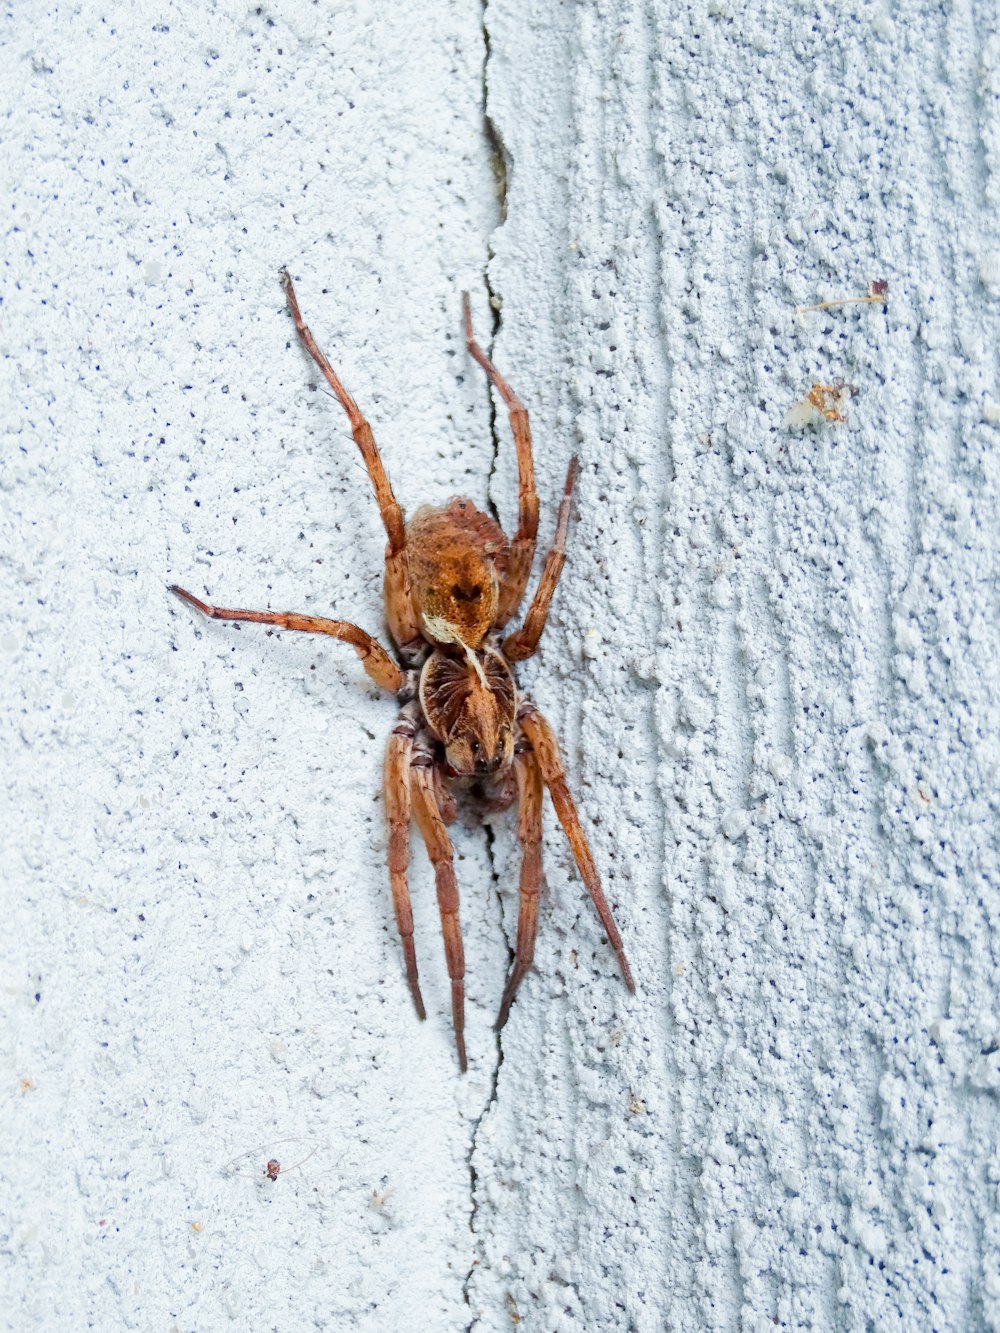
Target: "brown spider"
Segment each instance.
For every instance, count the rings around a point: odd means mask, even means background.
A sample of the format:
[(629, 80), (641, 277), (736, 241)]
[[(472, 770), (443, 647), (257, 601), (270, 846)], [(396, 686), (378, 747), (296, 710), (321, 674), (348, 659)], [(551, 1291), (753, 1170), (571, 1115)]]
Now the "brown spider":
[(409, 987), (420, 1019), (425, 1019), (413, 939), (413, 922), (407, 878), (410, 817), (414, 815), (433, 864), (451, 988), (454, 1032), (461, 1070), (467, 1070), (464, 1037), (464, 963), (452, 845), (446, 827), (456, 814), (449, 783), (475, 787), (493, 810), (519, 802), (517, 835), (523, 851), (516, 953), (495, 1026), (503, 1027), (520, 983), (533, 962), (542, 864), (542, 794), (545, 784), (630, 992), (635, 988), (619, 933), (607, 902), (567, 784), (552, 729), (530, 701), (518, 695), (511, 666), (536, 652), (563, 564), (577, 460), (570, 461), (553, 544), (522, 628), (506, 635), (502, 632), (522, 602), (535, 551), (538, 513), (527, 411), (473, 338), (468, 294), (462, 294), (467, 348), (495, 386), (508, 409), (517, 454), (519, 485), (519, 524), (511, 542), (496, 521), (464, 498), (453, 498), (445, 508), (422, 506), (405, 526), (369, 426), (303, 322), (290, 276), (282, 271), (282, 281), (298, 335), (342, 405), (368, 471), (388, 537), (384, 582), (387, 621), (399, 662), (371, 635), (349, 622), (299, 614), (226, 609), (211, 606), (176, 585), (171, 590), (210, 618), (271, 624), (285, 629), (326, 634), (351, 644), (372, 680), (401, 700), (402, 707), (389, 742), (385, 771), (391, 887)]

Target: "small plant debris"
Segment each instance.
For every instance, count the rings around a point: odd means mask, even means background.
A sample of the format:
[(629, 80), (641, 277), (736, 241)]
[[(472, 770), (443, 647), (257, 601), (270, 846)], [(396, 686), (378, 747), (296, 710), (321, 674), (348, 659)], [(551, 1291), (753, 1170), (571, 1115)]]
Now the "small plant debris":
[(800, 315), (805, 313), (830, 309), (836, 307), (853, 304), (879, 304), (885, 307), (888, 303), (888, 297), (889, 285), (887, 279), (876, 279), (869, 282), (866, 296), (847, 297), (829, 300), (795, 308), (795, 314)]
[(792, 406), (786, 415), (786, 427), (798, 429), (817, 423), (820, 419), (840, 425), (848, 419), (844, 410), (849, 399), (857, 393), (857, 387), (841, 382), (830, 384), (814, 383), (806, 395)]
[[(317, 1152), (319, 1146), (302, 1137), (294, 1136), (263, 1144), (240, 1154), (219, 1169), (224, 1176), (239, 1175), (258, 1180), (264, 1178), (271, 1181), (299, 1167)], [(294, 1160), (286, 1165), (276, 1156), (275, 1150), (284, 1145), (294, 1156)]]
[(371, 1192), (371, 1206), (378, 1211), (387, 1211), (390, 1202), (395, 1192), (395, 1186), (391, 1186), (385, 1187), (383, 1182), (383, 1187), (373, 1188)]

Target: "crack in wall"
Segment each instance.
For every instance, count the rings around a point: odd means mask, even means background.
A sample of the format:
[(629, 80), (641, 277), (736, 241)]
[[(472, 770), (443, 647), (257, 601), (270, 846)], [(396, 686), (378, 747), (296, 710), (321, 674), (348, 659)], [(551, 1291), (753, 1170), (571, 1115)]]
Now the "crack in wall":
[[(474, 1273), (480, 1262), (477, 1223), (479, 1209), (478, 1192), (479, 1176), (475, 1162), (480, 1128), (497, 1102), (499, 1076), (504, 1057), (501, 1031), (495, 1031), (496, 1054), (488, 1094), (482, 1110), (471, 1127), (467, 1155), (470, 1195), (469, 1227), (473, 1242), (473, 1258), (462, 1285), (463, 1298), (472, 1315), (465, 1329), (470, 1333), (479, 1320), (472, 1312), (470, 1289)], [(482, 105), (484, 131), (489, 147), (490, 163), (495, 180), (500, 227), (507, 218), (507, 154), (501, 135), (488, 110), (488, 70), (491, 46), (484, 1), (482, 30), (483, 34)], [(492, 445), (492, 458), (489, 472), (490, 484), (487, 488), (487, 507), (493, 518), (500, 520), (490, 489), (496, 470), (500, 447), (500, 436), (495, 398), (488, 380), (486, 387), (489, 406), (489, 426)], [(490, 282), (489, 265), (493, 252), (491, 244), (482, 275), (492, 314), (491, 345), (499, 332), (501, 303)], [(494, 893), (498, 904), (501, 930), (503, 926), (503, 908), (495, 849), (495, 833), (488, 822), (485, 827)], [(514, 959), (514, 950), (507, 941), (508, 975)]]
[[(504, 1058), (502, 1039), (502, 1031), (494, 1031), (496, 1058), (493, 1068), (490, 1086), (483, 1108), (471, 1128), (467, 1158), (470, 1180), (470, 1208), (469, 1225), (473, 1240), (473, 1258), (463, 1283), (463, 1297), (465, 1304), (471, 1308), (470, 1287), (473, 1276), (480, 1260), (476, 1222), (479, 1208), (477, 1195), (478, 1183), (478, 1173), (475, 1163), (475, 1157), (480, 1127), (497, 1102), (499, 1074)], [(487, 849), (490, 862), (494, 891), (502, 915), (502, 903), (495, 857), (495, 835), (490, 825), (486, 823)], [(508, 942), (508, 975), (514, 959), (514, 952)], [(477, 1321), (476, 1315), (466, 1325), (466, 1333), (471, 1333)]]
[(490, 160), (496, 184), (501, 226), (506, 222), (507, 216), (508, 182), (508, 154), (501, 134), (489, 111), (488, 82), (488, 71), (491, 53), (491, 40), (486, 17), (487, 6), (484, 0), (482, 29), (483, 33), (484, 50), (482, 86), (482, 104), (485, 133), (490, 146)]
[[(490, 35), (486, 20), (486, 5), (484, 2), (482, 27), (484, 52), (482, 71), (482, 106), (484, 133), (488, 143), (490, 164), (494, 176), (499, 214), (499, 226), (503, 226), (507, 216), (508, 182), (508, 154), (499, 130), (489, 113), (488, 100), (488, 73), (491, 51)], [(501, 302), (491, 283), (488, 264), (494, 255), (491, 244), (483, 274), (492, 316), (491, 341), (495, 340), (500, 328)], [(491, 480), (495, 474), (500, 445), (495, 398), (488, 384), (487, 391), (490, 408), (490, 428), (493, 447), (493, 456), (490, 471)], [(491, 494), (487, 494), (487, 504), (492, 516), (499, 521), (499, 516)]]

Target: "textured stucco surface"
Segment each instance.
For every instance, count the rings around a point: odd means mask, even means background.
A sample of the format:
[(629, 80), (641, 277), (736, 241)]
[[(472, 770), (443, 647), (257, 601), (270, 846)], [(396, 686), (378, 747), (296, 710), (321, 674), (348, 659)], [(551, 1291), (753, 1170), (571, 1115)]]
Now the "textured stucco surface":
[[(997, 500), (1000, 435), (1000, 52), (993, 6), (560, 4), (495, 1), (387, 6), (17, 6), (5, 14), (0, 607), (3, 887), (0, 1318), (13, 1328), (381, 1329), (1000, 1328), (1000, 1123)], [(542, 653), (520, 675), (555, 724), (640, 986), (628, 999), (552, 820), (537, 960), (499, 1044), (491, 1031), (516, 920), (516, 849), (509, 815), (454, 825), (468, 968), (470, 1074), (456, 1074), (431, 873), (415, 841), (413, 887), (428, 1023), (408, 1005), (386, 881), (379, 777), (393, 711), (340, 644), (201, 622), (164, 592), (172, 580), (231, 604), (337, 613), (378, 629), (382, 530), (342, 417), (296, 344), (276, 280), (281, 263), (295, 275), (306, 317), (372, 420), (403, 504), (488, 493), (509, 527), (516, 507), (512, 446), (458, 335), (458, 292), (472, 289), (478, 327), (490, 331), (485, 275), (501, 309), (495, 356), (532, 410), (545, 542), (568, 455), (582, 459), (572, 552)], [(786, 414), (815, 382), (852, 384), (846, 423), (789, 428)], [(864, 294), (873, 279), (889, 281), (889, 303), (795, 313), (816, 301)], [(270, 1154), (296, 1167), (271, 1184), (258, 1171)]]

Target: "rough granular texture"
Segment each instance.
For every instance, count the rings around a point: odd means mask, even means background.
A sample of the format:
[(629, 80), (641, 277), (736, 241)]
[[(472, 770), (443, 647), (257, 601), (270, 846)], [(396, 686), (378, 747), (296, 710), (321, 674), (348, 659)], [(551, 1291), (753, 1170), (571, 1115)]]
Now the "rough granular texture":
[[(494, 1313), (506, 1293), (528, 1328), (967, 1328), (1000, 1326), (1000, 1054), (997, 831), (1000, 250), (1000, 54), (992, 7), (882, 9), (742, 7), (564, 6), (529, 25), (516, 5), (491, 5), (490, 109), (510, 157), (508, 217), (490, 274), (505, 303), (497, 356), (540, 392), (535, 434), (578, 449), (585, 464), (573, 562), (537, 689), (573, 740), (601, 862), (623, 912), (642, 996), (625, 1006), (577, 890), (549, 862), (553, 897), (536, 981), (506, 1039), (496, 1098), (473, 1155), (483, 1185), (476, 1225), (484, 1259), (473, 1287), (477, 1308)], [(852, 384), (845, 423), (786, 428), (787, 411), (817, 383)], [(866, 292), (886, 280), (889, 302), (796, 313), (798, 307)], [(536, 255), (560, 269), (540, 299)], [(551, 491), (560, 463), (546, 454), (541, 475)]]
[[(993, 7), (788, 5), (462, 2), (108, 7), (89, 0), (68, 8), (14, 7), (0, 49), (4, 136), (0, 494), (0, 838), (6, 937), (0, 1041), (0, 1321), (13, 1329), (539, 1330), (1000, 1328), (1000, 995), (998, 481), (1000, 446), (1000, 50)], [(555, 821), (546, 813), (546, 881), (536, 959), (500, 1038), (491, 1031), (516, 929), (517, 850), (510, 813), (453, 825), (466, 945), (470, 1074), (457, 1075), (433, 878), (415, 838), (412, 882), (426, 1024), (409, 1003), (386, 874), (380, 765), (394, 714), (344, 644), (203, 621), (165, 592), (171, 581), (227, 605), (336, 614), (381, 632), (382, 527), (343, 417), (297, 344), (276, 274), (292, 271), (306, 319), (372, 422), (398, 496), (409, 509), (466, 493), (515, 525), (516, 467), (505, 417), (463, 349), (459, 292), (468, 287), (484, 342), (497, 308), (496, 360), (531, 410), (545, 545), (571, 453), (582, 463), (569, 561), (540, 654), (519, 675), (554, 725), (640, 990), (628, 998)], [(887, 282), (887, 300), (811, 309)]]

